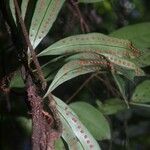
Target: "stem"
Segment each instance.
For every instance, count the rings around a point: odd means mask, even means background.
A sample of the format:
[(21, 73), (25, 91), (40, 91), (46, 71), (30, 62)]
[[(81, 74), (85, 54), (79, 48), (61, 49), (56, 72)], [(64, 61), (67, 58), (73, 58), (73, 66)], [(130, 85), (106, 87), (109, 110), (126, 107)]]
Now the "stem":
[(45, 81), (44, 75), (41, 68), (38, 60), (36, 56), (36, 54), (30, 41), (26, 27), (23, 20), (21, 16), (20, 7), (19, 9), (18, 1), (16, 0), (14, 0), (14, 3), (16, 10), (17, 15), (21, 26), (22, 30), (25, 40), (26, 43), (29, 48), (29, 49), (31, 53), (34, 64), (37, 70), (37, 73), (42, 85), (42, 88), (45, 89), (47, 84), (46, 83), (46, 79)]
[[(43, 73), (35, 52), (31, 43), (29, 37), (26, 27), (23, 20), (21, 16), (20, 7), (19, 9), (18, 1), (16, 0), (14, 0), (14, 4), (16, 9), (17, 16), (19, 20), (23, 34), (27, 47), (29, 47), (30, 53), (31, 51), (32, 59), (33, 61), (37, 71), (38, 77), (40, 80), (42, 85), (42, 89), (45, 90), (47, 83), (44, 77), (44, 75)], [(60, 120), (56, 106), (56, 105), (55, 101), (51, 93), (50, 92), (48, 96), (49, 104), (50, 105), (48, 105), (52, 113), (56, 125), (55, 125), (57, 129), (57, 133), (54, 134), (58, 134), (57, 137), (57, 139), (60, 135), (62, 131), (61, 121)], [(32, 86), (29, 86), (29, 88), (27, 88), (28, 93), (28, 97), (32, 104), (33, 99), (33, 97), (36, 102), (36, 99), (41, 99), (42, 102), (43, 98), (40, 97), (38, 93), (41, 92), (41, 93), (43, 92), (39, 87), (38, 89), (36, 84), (35, 87), (32, 89)], [(46, 139), (48, 140), (46, 144), (47, 144), (51, 147), (53, 145), (53, 141), (55, 140), (56, 135), (49, 135), (52, 138)], [(26, 78), (30, 78), (30, 80), (28, 79), (28, 83), (25, 84), (32, 84), (29, 82), (33, 82), (33, 80), (29, 71), (29, 68), (27, 68), (26, 73), (27, 71), (27, 76)], [(42, 114), (39, 114), (38, 113), (34, 119), (36, 120), (34, 122), (38, 121), (38, 115), (40, 116)], [(49, 129), (46, 130), (52, 130), (52, 127), (49, 126)], [(35, 110), (35, 112), (33, 114), (38, 112), (38, 110)], [(39, 126), (38, 125), (39, 130), (41, 130)], [(38, 91), (35, 90), (37, 87)], [(42, 109), (43, 111), (43, 108), (39, 108)], [(41, 107), (39, 103), (39, 106)], [(32, 90), (30, 91), (31, 88)], [(32, 93), (34, 94), (29, 94)], [(42, 122), (41, 124), (43, 125)], [(33, 107), (35, 107), (34, 105)], [(41, 110), (40, 111), (41, 113)], [(48, 134), (48, 131), (47, 132)], [(34, 135), (33, 136), (34, 138)]]
[(150, 108), (150, 105), (146, 104), (137, 103), (131, 102), (128, 104), (132, 105), (144, 107)]
[(96, 75), (94, 76), (99, 80), (104, 83), (107, 89), (110, 90), (111, 93), (115, 96), (117, 92), (117, 95), (119, 95), (118, 91), (114, 88), (112, 86), (110, 82), (109, 81), (109, 80), (101, 78), (100, 76)]
[(75, 0), (71, 0), (71, 3), (74, 7), (77, 13), (80, 20), (80, 24), (82, 32), (84, 33), (85, 32), (89, 32), (90, 31), (89, 27), (85, 21), (78, 6), (78, 3), (76, 2), (73, 1)]

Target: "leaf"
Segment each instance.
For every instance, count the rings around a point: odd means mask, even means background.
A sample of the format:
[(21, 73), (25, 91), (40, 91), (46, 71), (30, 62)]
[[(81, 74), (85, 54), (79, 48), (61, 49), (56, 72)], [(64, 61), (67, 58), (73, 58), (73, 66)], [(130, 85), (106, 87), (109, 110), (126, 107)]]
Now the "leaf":
[(136, 47), (143, 48), (150, 48), (150, 29), (149, 31), (150, 27), (150, 22), (144, 22), (146, 23), (141, 23), (133, 25), (131, 25), (127, 26), (115, 31), (110, 34), (111, 36), (119, 38), (128, 39), (132, 41), (136, 46)]
[(134, 59), (133, 62), (134, 62), (140, 66), (141, 67), (143, 67), (150, 66), (150, 50), (148, 49), (149, 50), (145, 50), (140, 57)]
[(19, 123), (20, 127), (22, 127), (24, 132), (25, 132), (26, 135), (27, 133), (27, 136), (30, 136), (32, 131), (32, 120), (26, 117), (19, 116), (21, 117), (17, 117), (15, 118), (18, 123)]
[(101, 112), (100, 112), (95, 108), (91, 105), (85, 102), (81, 102), (81, 101), (79, 102), (71, 103), (69, 106), (73, 109), (78, 116), (79, 118), (82, 122), (87, 128), (96, 139), (99, 140), (109, 139), (111, 138), (111, 134), (109, 124), (107, 120), (105, 118)]
[(78, 0), (78, 2), (83, 3), (93, 3), (98, 2), (102, 2), (104, 0)]
[(69, 150), (75, 149), (79, 150), (77, 149), (81, 150), (80, 149), (82, 150), (83, 148), (81, 144), (77, 138), (71, 127), (65, 119), (64, 117), (63, 119), (63, 115), (62, 117), (60, 113), (60, 118), (63, 125), (63, 129), (62, 138), (64, 139), (68, 146)]
[(99, 60), (95, 61), (91, 60), (75, 60), (71, 61), (67, 63), (59, 70), (50, 86), (49, 87), (44, 97), (48, 95), (48, 93), (55, 89), (57, 87), (61, 84), (67, 81), (80, 75), (87, 74), (85, 73), (95, 72), (103, 68), (105, 67), (103, 66), (107, 65), (107, 62), (104, 60)]
[(53, 24), (56, 19), (59, 12), (62, 6), (65, 1), (66, 0), (38, 0), (36, 4), (36, 5), (32, 19), (29, 34), (30, 40), (33, 46), (33, 48), (36, 48), (37, 46), (41, 41), (47, 34), (51, 28)]
[(101, 103), (100, 101), (96, 101), (96, 102), (98, 106), (98, 110), (99, 108), (100, 112), (104, 113), (106, 115), (112, 115), (118, 113), (118, 112), (123, 110), (127, 108), (125, 104), (119, 99), (115, 98), (111, 99), (108, 99), (104, 102), (106, 103)]
[(12, 88), (23, 88), (25, 85), (20, 72), (18, 70), (14, 75), (10, 83), (9, 87)]
[(142, 68), (143, 67), (150, 65), (150, 51), (145, 49), (147, 49), (150, 48), (150, 33), (149, 29), (150, 27), (150, 23), (148, 22), (144, 22), (146, 23), (141, 23), (133, 25), (131, 25), (127, 26), (115, 31), (109, 35), (111, 35), (111, 36), (119, 38), (128, 39), (132, 41), (136, 46), (136, 47), (140, 48), (141, 53), (140, 57), (134, 59), (134, 62), (139, 64)]
[[(30, 0), (22, 0), (21, 5), (21, 13), (23, 20), (24, 20), (27, 8), (29, 1)], [(9, 4), (12, 15), (15, 22), (16, 22), (16, 17), (15, 8), (13, 0), (9, 0)]]
[[(76, 54), (71, 56), (66, 59), (69, 62), (64, 65), (57, 73), (54, 79), (48, 89), (44, 97), (45, 97), (49, 94), (48, 93), (52, 91), (56, 88), (61, 84), (71, 79), (84, 74), (94, 72), (101, 70), (108, 70), (106, 71), (113, 69), (108, 65), (110, 64), (107, 60), (107, 59), (102, 56), (97, 54), (85, 53), (79, 53), (81, 54)], [(135, 75), (139, 76), (144, 74), (142, 70), (136, 66), (131, 62), (125, 60), (121, 60), (119, 63), (118, 59), (112, 56), (107, 58), (114, 62), (113, 63), (117, 62), (117, 65), (121, 65), (119, 67), (112, 65), (114, 70), (118, 73), (123, 75), (127, 77), (128, 79), (131, 75), (132, 79)], [(125, 66), (129, 64), (131, 64), (130, 66), (126, 66), (129, 68), (122, 68), (122, 66), (127, 67)], [(131, 71), (125, 69), (135, 69)], [(72, 60), (70, 61), (68, 60)], [(129, 74), (130, 73), (132, 74)]]
[(85, 53), (78, 53), (70, 56), (65, 59), (67, 61), (80, 59), (78, 60), (85, 60), (83, 59), (88, 60), (86, 59), (91, 60), (93, 60), (93, 64), (95, 59), (95, 63), (96, 65), (96, 60), (100, 60), (104, 59), (107, 60), (108, 58), (108, 62), (110, 62), (116, 66), (116, 65), (124, 69), (120, 70), (121, 69), (114, 67), (117, 69), (121, 72), (123, 72), (124, 75), (125, 71), (122, 71), (126, 69), (130, 70), (134, 70), (135, 71), (131, 73), (131, 75), (134, 74), (134, 76), (132, 78), (135, 76), (135, 72), (137, 76), (144, 75), (144, 72), (136, 65), (131, 61), (125, 60), (127, 59), (119, 58), (110, 54), (107, 54), (99, 55), (96, 53), (89, 52), (87, 53), (83, 52)]
[[(116, 69), (122, 68), (121, 69), (120, 71), (123, 72), (125, 72), (127, 68), (128, 70), (127, 74), (128, 76), (130, 72), (130, 77), (131, 75), (133, 79), (135, 75), (138, 76), (144, 76), (145, 74), (143, 70), (137, 65), (131, 61), (128, 60), (123, 58), (120, 58), (110, 54), (103, 54), (111, 63), (118, 66), (119, 68)], [(132, 71), (129, 71), (130, 70)], [(123, 74), (124, 76), (124, 73)]]
[(12, 16), (14, 20), (15, 23), (16, 21), (16, 17), (15, 8), (13, 0), (9, 0), (9, 4), (12, 15)]
[[(81, 75), (88, 73), (93, 72), (100, 70), (100, 67), (97, 66), (97, 67), (93, 65), (93, 66), (91, 65), (87, 66), (89, 65), (83, 66), (85, 65), (81, 66), (80, 63), (79, 65), (80, 61), (72, 61), (66, 64), (59, 70), (50, 86), (46, 94), (45, 95), (45, 96), (50, 92), (52, 91), (61, 84), (67, 81), (80, 75)], [(86, 61), (83, 61), (81, 62), (86, 64)], [(88, 65), (88, 62), (87, 63)]]
[(38, 56), (57, 55), (69, 54), (83, 52), (92, 52), (100, 54), (111, 54), (115, 56), (127, 58), (134, 57), (132, 58), (136, 57), (135, 54), (135, 52), (137, 52), (136, 54), (137, 56), (138, 50), (132, 46), (132, 44), (130, 41), (126, 40), (119, 39), (107, 36), (103, 34), (99, 33), (90, 33), (88, 34), (84, 34), (72, 36), (65, 38), (53, 44), (41, 52)]
[(55, 141), (55, 150), (65, 150), (65, 147), (63, 142), (61, 138)]
[[(64, 62), (64, 58), (61, 56), (59, 57), (55, 57), (57, 58), (52, 59), (43, 65), (41, 67), (45, 77), (47, 81), (54, 79), (55, 76), (59, 68), (63, 66), (62, 65), (66, 62)], [(34, 71), (36, 71), (35, 69)]]
[(103, 56), (96, 53), (86, 52), (82, 52), (80, 53), (74, 54), (67, 57), (66, 57), (65, 61), (68, 62), (74, 60), (101, 60), (102, 59), (103, 61), (104, 57)]
[(126, 92), (125, 87), (126, 89), (125, 85), (126, 86), (125, 80), (118, 75), (117, 74), (113, 74), (114, 79), (116, 84), (117, 84), (119, 90), (127, 105), (128, 105), (127, 97), (126, 96)]
[[(25, 15), (26, 15), (27, 8), (29, 1), (30, 0), (22, 0), (21, 7), (21, 13), (23, 20), (25, 19)], [(12, 1), (14, 0), (10, 0)]]
[[(88, 34), (85, 34), (68, 37), (57, 42), (53, 44), (49, 47), (40, 53), (39, 56), (54, 55), (60, 55), (73, 54), (86, 52), (87, 53), (91, 53), (91, 55), (93, 55), (92, 53), (100, 54), (101, 55), (108, 59), (112, 64), (113, 65), (121, 67), (116, 70), (121, 70), (120, 68), (122, 68), (122, 72), (126, 72), (123, 70), (130, 70), (132, 71), (128, 71), (127, 76), (130, 74), (134, 78), (135, 75), (139, 76), (143, 76), (144, 74), (144, 72), (135, 64), (131, 61), (127, 59), (127, 55), (131, 57), (132, 57), (133, 53), (135, 55), (136, 48), (133, 47), (131, 42), (126, 40), (122, 40), (114, 38), (109, 37), (105, 35), (97, 33), (92, 33)], [(75, 60), (75, 56), (73, 56), (74, 58)], [(77, 54), (76, 57), (78, 57)], [(84, 57), (86, 56), (81, 56)]]
[(99, 144), (97, 142), (86, 128), (80, 121), (76, 114), (74, 113), (70, 107), (69, 107), (62, 101), (58, 98), (54, 96), (53, 96), (57, 104), (57, 109), (59, 112), (60, 116), (64, 117), (63, 118), (70, 127), (73, 132), (78, 140), (81, 144), (83, 148), (80, 149), (83, 150), (89, 150), (93, 149), (96, 150), (100, 150)]
[(137, 86), (133, 94), (131, 99), (132, 101), (130, 102), (141, 103), (149, 103), (150, 101), (150, 80), (146, 80), (144, 81), (138, 85)]

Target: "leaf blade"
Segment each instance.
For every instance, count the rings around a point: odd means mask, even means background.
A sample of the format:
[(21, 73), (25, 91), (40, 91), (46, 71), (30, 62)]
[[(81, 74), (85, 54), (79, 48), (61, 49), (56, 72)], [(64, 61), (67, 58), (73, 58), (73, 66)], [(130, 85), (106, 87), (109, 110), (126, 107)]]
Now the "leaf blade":
[(93, 52), (101, 54), (105, 53), (108, 54), (112, 54), (121, 57), (135, 57), (135, 51), (139, 51), (133, 47), (131, 42), (127, 40), (123, 40), (115, 38), (110, 37), (103, 34), (97, 33), (90, 33), (88, 34), (84, 34), (72, 36), (65, 38), (53, 44), (40, 53), (38, 56), (55, 55), (69, 54), (73, 53), (86, 52)]
[(99, 102), (101, 101), (96, 101), (97, 105), (98, 105), (98, 109), (103, 113), (107, 115), (110, 115), (115, 114), (121, 111), (122, 111), (127, 108), (125, 104), (119, 99), (118, 98), (114, 98), (112, 99), (108, 99), (103, 103)]
[(136, 24), (134, 25), (130, 25), (122, 28), (115, 31), (110, 34), (111, 36), (120, 38), (127, 39), (131, 40), (134, 44), (136, 44), (137, 47), (142, 48), (149, 48), (150, 46), (149, 42), (150, 38), (150, 32), (149, 30), (150, 26), (150, 22), (145, 22), (143, 23)]
[(97, 142), (86, 128), (80, 121), (77, 116), (70, 107), (69, 107), (62, 101), (58, 98), (54, 96), (53, 96), (57, 104), (57, 108), (60, 114), (61, 114), (71, 127), (71, 128), (78, 139), (82, 145), (83, 149), (86, 150), (91, 150), (91, 148), (95, 150), (99, 150), (101, 149), (98, 143)]
[(33, 46), (33, 48), (37, 47), (37, 46), (46, 35), (49, 31), (53, 24), (56, 19), (57, 16), (62, 6), (65, 1), (66, 0), (46, 0), (44, 1), (38, 0), (36, 6), (35, 11), (33, 15), (33, 17), (30, 28), (29, 34), (30, 40)]
[(150, 80), (146, 80), (144, 81), (137, 86), (133, 94), (131, 100), (133, 101), (131, 102), (138, 103), (149, 103), (150, 101)]
[[(69, 106), (73, 109), (83, 123), (88, 129), (97, 140), (111, 139), (109, 138), (111, 138), (111, 134), (109, 124), (108, 122), (101, 112), (100, 112), (95, 108), (91, 105), (85, 102), (78, 101), (78, 102), (71, 103)], [(87, 116), (89, 117), (86, 117)]]
[[(49, 87), (44, 97), (46, 97), (48, 94), (50, 92), (56, 88), (57, 87), (64, 82), (80, 75), (87, 74), (85, 73), (95, 72), (99, 70), (104, 66), (106, 65), (107, 67), (107, 61), (105, 59), (99, 60), (96, 61), (96, 58), (100, 58), (100, 56), (95, 54), (92, 55), (95, 56), (95, 61), (91, 60), (92, 59), (78, 60), (74, 60), (70, 61), (67, 63), (59, 70), (50, 86)], [(81, 55), (82, 57), (82, 54)]]

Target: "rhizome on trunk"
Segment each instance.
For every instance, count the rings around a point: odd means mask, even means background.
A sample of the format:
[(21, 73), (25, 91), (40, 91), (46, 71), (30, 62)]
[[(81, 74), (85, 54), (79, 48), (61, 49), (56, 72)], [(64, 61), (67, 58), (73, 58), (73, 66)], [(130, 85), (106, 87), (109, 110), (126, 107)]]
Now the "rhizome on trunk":
[[(43, 100), (43, 96), (46, 91), (47, 84), (45, 79), (39, 62), (36, 56), (35, 50), (33, 48), (29, 39), (28, 33), (24, 22), (21, 16), (20, 7), (19, 9), (18, 1), (14, 0), (15, 9), (16, 13), (16, 17), (18, 22), (18, 26), (16, 27), (14, 26), (10, 20), (7, 7), (7, 2), (3, 0), (2, 2), (1, 0), (1, 9), (3, 16), (4, 19), (5, 17), (5, 23), (7, 26), (7, 31), (9, 32), (9, 36), (10, 36), (16, 49), (16, 53), (19, 53), (19, 58), (17, 57), (21, 62), (21, 65), (20, 70), (22, 74), (25, 85), (28, 101), (29, 102), (31, 107), (32, 125), (32, 149), (35, 150), (53, 150), (54, 148), (54, 144), (55, 140), (59, 138), (61, 134), (62, 131), (61, 122), (58, 115), (55, 102), (51, 94), (51, 93), (44, 99)], [(0, 81), (7, 82), (6, 78), (7, 77), (11, 76), (8, 74)], [(2, 88), (4, 93), (9, 87), (9, 84), (7, 84), (8, 86)], [(28, 57), (28, 53), (27, 52), (29, 49), (31, 56), (31, 58)], [(36, 72), (31, 71), (33, 66), (36, 71)], [(47, 105), (46, 108), (48, 109), (45, 109), (45, 104)], [(22, 40), (20, 43), (20, 36)], [(30, 64), (27, 63), (30, 61)], [(3, 85), (6, 85), (4, 82)], [(11, 74), (12, 77), (12, 72)]]

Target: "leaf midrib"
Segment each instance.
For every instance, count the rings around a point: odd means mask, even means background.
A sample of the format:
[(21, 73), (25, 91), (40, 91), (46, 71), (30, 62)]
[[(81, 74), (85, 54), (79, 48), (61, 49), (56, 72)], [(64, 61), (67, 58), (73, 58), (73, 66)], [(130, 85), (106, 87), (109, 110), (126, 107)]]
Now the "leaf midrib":
[(37, 38), (37, 36), (38, 34), (44, 19), (45, 19), (45, 17), (47, 13), (49, 7), (53, 0), (51, 0), (48, 5), (45, 12), (40, 24), (36, 33), (35, 37), (33, 41), (33, 45), (34, 45)]

